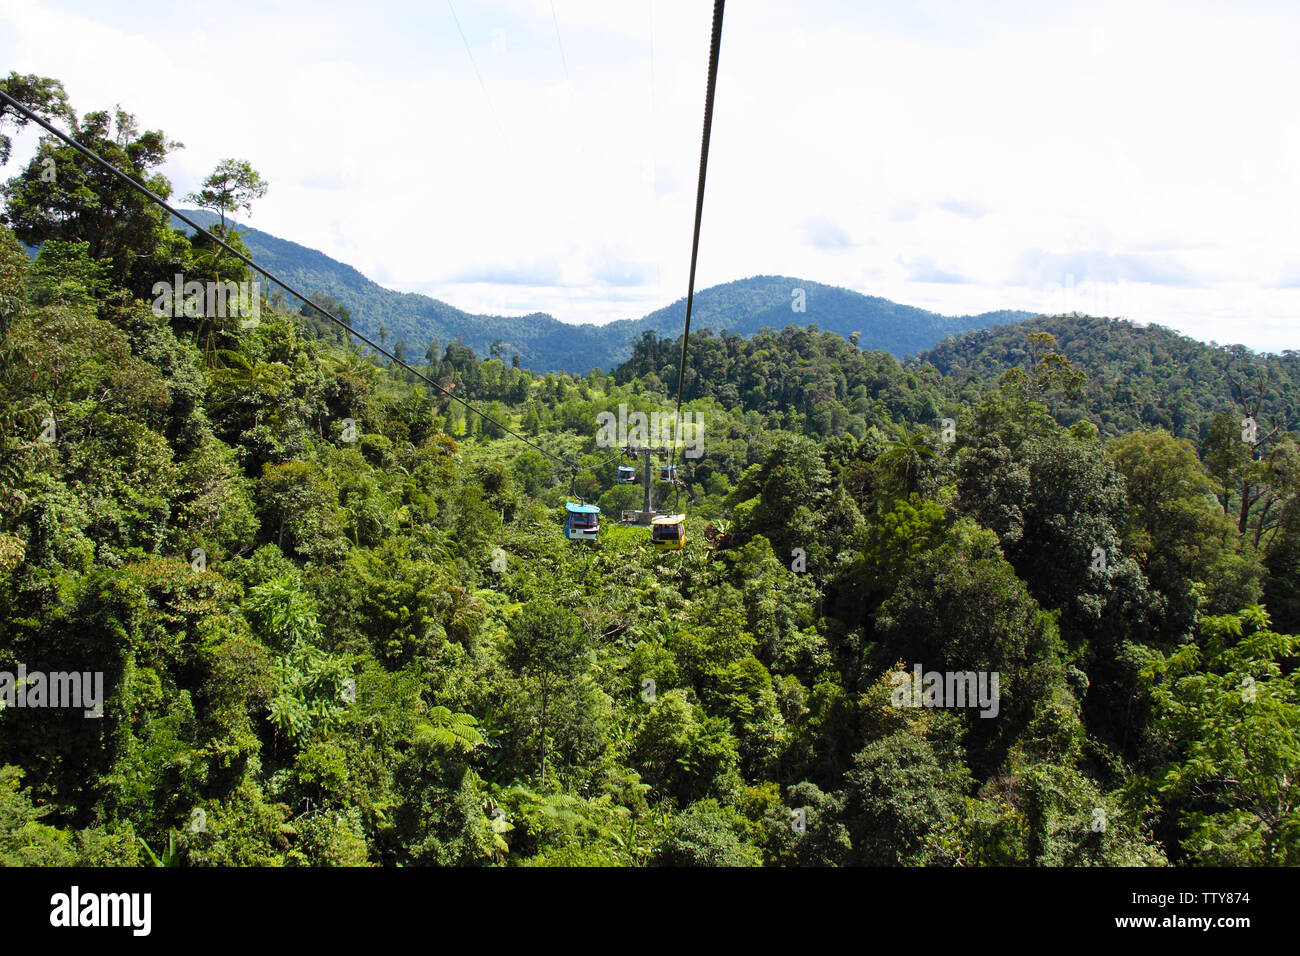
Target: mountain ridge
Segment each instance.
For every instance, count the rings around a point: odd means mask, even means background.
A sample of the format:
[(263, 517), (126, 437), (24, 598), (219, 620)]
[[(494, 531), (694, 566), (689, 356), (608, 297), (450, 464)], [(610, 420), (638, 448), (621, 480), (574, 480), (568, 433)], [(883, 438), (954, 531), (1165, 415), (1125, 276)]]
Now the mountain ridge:
[[(326, 294), (348, 307), (357, 330), (376, 338), (382, 324), (393, 343), (404, 339), (406, 350), (422, 356), (432, 340), (444, 345), (458, 341), (484, 356), (498, 339), (507, 358), (517, 354), (522, 366), (539, 372), (562, 371), (584, 373), (593, 368), (611, 370), (631, 355), (633, 341), (646, 331), (672, 336), (683, 326), (685, 297), (642, 317), (618, 319), (602, 325), (566, 323), (540, 311), (513, 317), (472, 313), (426, 295), (389, 289), (323, 252), (240, 223), (232, 225), (258, 264), (288, 281), (306, 295)], [(764, 327), (812, 326), (847, 337), (859, 331), (859, 347), (887, 351), (899, 358), (918, 352), (952, 335), (1030, 318), (1034, 313), (1005, 310), (971, 315), (949, 316), (809, 280), (759, 274), (696, 291), (692, 327), (749, 336)], [(185, 209), (185, 214), (206, 228), (219, 220), (213, 212)], [(189, 234), (189, 227), (174, 216), (171, 225)], [(801, 290), (803, 311), (795, 311), (796, 292)]]

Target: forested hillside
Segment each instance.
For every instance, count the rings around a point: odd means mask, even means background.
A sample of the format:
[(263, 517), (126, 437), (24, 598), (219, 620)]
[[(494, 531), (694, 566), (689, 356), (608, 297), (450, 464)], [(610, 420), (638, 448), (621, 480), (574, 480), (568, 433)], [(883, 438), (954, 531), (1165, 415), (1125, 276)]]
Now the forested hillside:
[[(1228, 366), (1112, 323), (1109, 353), (1089, 336), (1106, 321), (1074, 317), (1031, 322), (1003, 352), (950, 343), (915, 367), (814, 329), (691, 336), (684, 409), (704, 424), (702, 457), (680, 459), (681, 487), (656, 482), (656, 497), (686, 513), (686, 547), (662, 552), (616, 516), (640, 500), (640, 486), (616, 484), (611, 448), (598, 445), (600, 413), (672, 412), (681, 343), (646, 334), (613, 372), (539, 374), (457, 344), (407, 359), (442, 390), (344, 343), (294, 303), (260, 302), (256, 319), (160, 304), (156, 283), (248, 281), (243, 265), (205, 238), (180, 235), (162, 212), (52, 140), (6, 184), (0, 280), (0, 863), (26, 865), (775, 865), (1295, 865), (1300, 862), (1300, 455), (1282, 375), (1220, 394), (1209, 369), (1242, 374), (1265, 360), (1243, 352)], [(8, 88), (75, 128), (79, 139), (164, 195), (162, 132), (143, 132), (126, 113), (73, 115), (55, 81), (10, 77)], [(1089, 389), (1108, 360), (1157, 408), (1168, 380), (1154, 350), (1187, 357), (1186, 425), (1178, 434), (1116, 415)], [(100, 673), (103, 698), (80, 708), (45, 706), (31, 675)], [(604, 510), (598, 541), (565, 540), (563, 502), (582, 499)], [(953, 673), (972, 675), (969, 697), (951, 692)], [(469, 401), (520, 438), (451, 400)]]
[(1269, 428), (1294, 429), (1300, 407), (1300, 352), (1288, 350), (1278, 355), (1258, 355), (1239, 345), (1205, 344), (1158, 325), (1142, 326), (1129, 321), (1074, 315), (1040, 317), (953, 337), (920, 354), (914, 364), (933, 367), (951, 381), (950, 395), (970, 399), (1009, 369), (1033, 365), (1036, 346), (1027, 333), (1045, 331), (1088, 377), (1076, 396), (1060, 394), (1050, 403), (1054, 413), (1066, 424), (1088, 416), (1109, 434), (1141, 427), (1165, 429), (1178, 436), (1199, 439), (1214, 416), (1224, 411), (1225, 405), (1236, 411), (1245, 399), (1247, 411)]

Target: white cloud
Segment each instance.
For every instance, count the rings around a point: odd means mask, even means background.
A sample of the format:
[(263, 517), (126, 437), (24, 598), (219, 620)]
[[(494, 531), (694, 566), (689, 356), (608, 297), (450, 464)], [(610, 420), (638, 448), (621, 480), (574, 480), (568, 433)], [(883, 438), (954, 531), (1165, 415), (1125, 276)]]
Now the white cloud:
[[(726, 17), (698, 281), (701, 286), (766, 272), (809, 278), (945, 312), (1050, 308), (1068, 286), (1132, 318), (1160, 322), (1201, 337), (1279, 350), (1296, 344), (1288, 319), (1300, 304), (1293, 251), (1300, 246), (1300, 126), (1289, 103), (1300, 69), (1291, 49), (1300, 14), (1287, 3), (1097, 2), (1070, 5), (923, 3), (770, 3), (731, 4)], [(239, 3), (181, 9), (151, 0), (125, 6), (36, 0), (0, 0), (0, 60), (11, 69), (59, 77), (82, 112), (119, 103), (186, 145), (165, 169), (180, 196), (225, 156), (248, 157), (272, 184), (250, 224), (326, 252), (390, 286), (432, 294), (469, 310), (552, 313), (571, 322), (642, 315), (685, 294), (711, 9), (693, 0), (618, 3), (554, 0), (560, 40), (549, 2), (502, 0), (457, 4), (464, 43), (446, 4)]]

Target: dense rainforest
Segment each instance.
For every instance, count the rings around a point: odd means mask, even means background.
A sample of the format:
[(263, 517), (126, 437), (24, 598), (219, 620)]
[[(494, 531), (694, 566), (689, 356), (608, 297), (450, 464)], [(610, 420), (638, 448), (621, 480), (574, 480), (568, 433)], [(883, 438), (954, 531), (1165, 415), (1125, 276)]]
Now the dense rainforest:
[[(6, 186), (0, 257), (0, 678), (5, 674), (103, 673), (100, 713), (6, 704), (0, 710), (0, 863), (14, 865), (1271, 865), (1300, 863), (1300, 449), (1294, 424), (1296, 359), (1200, 345), (1162, 330), (1084, 316), (1045, 317), (953, 340), (907, 363), (812, 327), (691, 337), (683, 408), (704, 424), (702, 456), (680, 460), (682, 484), (655, 490), (687, 514), (685, 548), (660, 552), (615, 516), (640, 501), (640, 486), (617, 484), (596, 426), (601, 413), (671, 412), (681, 343), (647, 332), (612, 373), (539, 374), (456, 343), (423, 342), (406, 357), (443, 392), (342, 338), (328, 321), (279, 297), (262, 298), (256, 321), (158, 305), (158, 282), (252, 282), (242, 263), (50, 137)], [(165, 198), (171, 186), (157, 170), (173, 143), (120, 110), (76, 116), (54, 80), (11, 76), (5, 88)], [(978, 674), (993, 706), (938, 706), (918, 672)], [(260, 185), (248, 164), (226, 162), (198, 198), (230, 213)], [(596, 543), (566, 541), (562, 505), (581, 496), (606, 516)], [(468, 400), (535, 447), (454, 402)], [(548, 454), (586, 468), (568, 474)]]

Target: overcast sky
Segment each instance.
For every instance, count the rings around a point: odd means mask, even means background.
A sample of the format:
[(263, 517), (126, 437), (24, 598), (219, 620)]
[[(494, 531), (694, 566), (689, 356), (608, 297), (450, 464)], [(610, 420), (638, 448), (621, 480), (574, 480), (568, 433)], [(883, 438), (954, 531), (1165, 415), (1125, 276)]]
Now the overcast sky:
[[(1300, 347), (1300, 55), (1300, 3), (1227, 2), (765, 2), (733, 0), (726, 12), (697, 288), (757, 274), (783, 274), (832, 284), (949, 314), (1011, 308), (1117, 315), (1168, 325), (1198, 338), (1274, 351)], [(155, 0), (119, 3), (0, 0), (0, 69), (60, 78), (79, 113), (120, 105), (185, 144), (164, 167), (178, 196), (190, 191), (224, 157), (248, 158), (271, 184), (248, 224), (325, 252), (389, 287), (429, 294), (466, 310), (513, 314), (543, 310), (572, 323), (637, 317), (685, 295), (712, 4), (700, 0), (544, 0), (189, 4)], [(36, 142), (29, 132), (2, 175), (13, 176)]]

